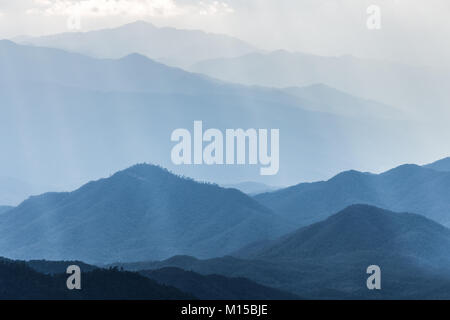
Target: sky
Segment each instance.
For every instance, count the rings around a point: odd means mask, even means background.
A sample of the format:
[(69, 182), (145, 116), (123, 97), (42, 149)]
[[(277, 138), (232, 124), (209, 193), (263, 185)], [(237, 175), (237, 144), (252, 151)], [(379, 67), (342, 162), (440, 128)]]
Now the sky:
[[(262, 49), (271, 50), (283, 49), (291, 51), (299, 51), (327, 56), (352, 55), (359, 57), (399, 61), (410, 64), (443, 67), (450, 67), (450, 1), (444, 0), (245, 0), (105, 0), (0, 0), (0, 38), (13, 38), (20, 35), (31, 35), (35, 36), (72, 31), (68, 22), (75, 17), (79, 17), (80, 30), (85, 31), (113, 27), (138, 20), (144, 20), (159, 26), (168, 26), (186, 29), (198, 29), (210, 32), (228, 34), (246, 41)], [(380, 29), (369, 29), (366, 21), (373, 15), (366, 10), (375, 4), (380, 10)]]

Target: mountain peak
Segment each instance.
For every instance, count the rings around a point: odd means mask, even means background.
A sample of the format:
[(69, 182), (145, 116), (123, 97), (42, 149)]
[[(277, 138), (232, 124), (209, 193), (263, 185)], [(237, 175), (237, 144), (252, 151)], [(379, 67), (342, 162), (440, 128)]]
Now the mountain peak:
[(146, 28), (152, 28), (156, 29), (157, 27), (151, 23), (147, 21), (143, 20), (138, 20), (121, 26), (119, 28), (127, 27)]
[(143, 62), (145, 63), (150, 61), (154, 62), (154, 61), (150, 59), (144, 55), (143, 55), (139, 53), (134, 52), (127, 55), (120, 59), (121, 60), (127, 60), (139, 62)]
[[(262, 239), (274, 238), (286, 230), (287, 226), (268, 209), (238, 190), (221, 188), (216, 185), (198, 182), (176, 175), (161, 167), (145, 163), (141, 163), (116, 173), (108, 178), (93, 181), (70, 193), (46, 194), (31, 198), (17, 207), (0, 214), (0, 233), (7, 236), (0, 238), (0, 252), (6, 256), (24, 259), (71, 260), (75, 258), (89, 262), (106, 263), (111, 262), (165, 259), (171, 256), (183, 254), (204, 258), (228, 254), (235, 251), (241, 246)], [(13, 247), (7, 239), (20, 239)], [(70, 245), (72, 250), (62, 250), (66, 245)]]
[[(267, 259), (280, 258), (303, 259), (314, 257), (318, 259), (341, 254), (349, 254), (356, 252), (365, 252), (375, 256), (382, 256), (396, 251), (400, 254), (425, 257), (431, 260), (439, 256), (444, 256), (448, 254), (448, 249), (442, 250), (444, 244), (433, 245), (441, 240), (446, 244), (450, 244), (450, 230), (437, 223), (419, 215), (408, 213), (399, 213), (386, 210), (370, 205), (357, 204), (349, 206), (325, 220), (300, 229), (286, 237), (281, 238), (278, 242), (268, 248), (262, 250), (258, 255), (262, 258)], [(430, 247), (437, 251), (432, 253)], [(398, 248), (402, 248), (402, 252), (398, 252)], [(422, 244), (425, 238), (426, 245)]]

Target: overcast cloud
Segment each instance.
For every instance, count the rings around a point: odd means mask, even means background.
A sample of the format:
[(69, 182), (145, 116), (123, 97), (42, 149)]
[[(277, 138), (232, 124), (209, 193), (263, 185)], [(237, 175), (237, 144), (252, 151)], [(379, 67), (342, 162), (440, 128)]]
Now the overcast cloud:
[[(338, 55), (349, 54), (361, 57), (368, 57), (401, 61), (406, 63), (442, 66), (450, 66), (450, 1), (446, 0), (258, 0), (225, 0), (221, 1), (207, 0), (198, 1), (194, 0), (20, 0), (14, 1), (0, 0), (0, 38), (10, 38), (20, 35), (38, 35), (67, 32), (67, 20), (70, 15), (79, 14), (83, 31), (116, 26), (137, 20), (146, 20), (158, 26), (170, 26), (229, 34), (247, 41), (263, 49), (271, 50), (282, 49), (326, 55)], [(366, 27), (367, 7), (374, 4), (381, 8), (381, 30), (370, 30)]]

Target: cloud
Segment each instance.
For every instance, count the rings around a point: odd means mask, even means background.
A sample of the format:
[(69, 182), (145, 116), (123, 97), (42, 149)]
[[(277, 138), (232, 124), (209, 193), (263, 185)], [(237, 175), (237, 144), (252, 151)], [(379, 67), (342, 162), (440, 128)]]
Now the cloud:
[(200, 5), (200, 9), (199, 13), (202, 15), (213, 15), (227, 13), (233, 13), (234, 9), (228, 4), (224, 2), (215, 1), (211, 3), (206, 3), (202, 1), (198, 4)]
[(191, 1), (185, 1), (181, 2), (174, 0), (34, 0), (33, 7), (28, 9), (26, 13), (32, 15), (61, 16), (71, 16), (71, 15), (104, 17), (109, 16), (125, 16), (148, 17), (167, 17), (193, 14), (206, 15), (228, 14), (233, 12), (233, 8), (228, 4), (222, 1), (201, 1), (197, 2)]

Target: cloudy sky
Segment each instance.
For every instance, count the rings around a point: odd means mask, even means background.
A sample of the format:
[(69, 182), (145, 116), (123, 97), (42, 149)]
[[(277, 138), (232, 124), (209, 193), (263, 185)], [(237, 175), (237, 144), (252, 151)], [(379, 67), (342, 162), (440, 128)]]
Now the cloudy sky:
[[(15, 0), (0, 0), (0, 38), (10, 38), (20, 35), (43, 35), (70, 31), (67, 22), (70, 17), (80, 16), (81, 32), (115, 26), (138, 20), (146, 20), (158, 26), (171, 26), (179, 28), (200, 29), (205, 31), (228, 34), (245, 40), (263, 49), (271, 50), (282, 49), (326, 55), (337, 55), (350, 54), (355, 56), (394, 60), (407, 63), (450, 67), (450, 1), (446, 0), (237, 0), (216, 1), (212, 0)], [(381, 9), (381, 30), (371, 30), (367, 28), (368, 8), (373, 4)]]

